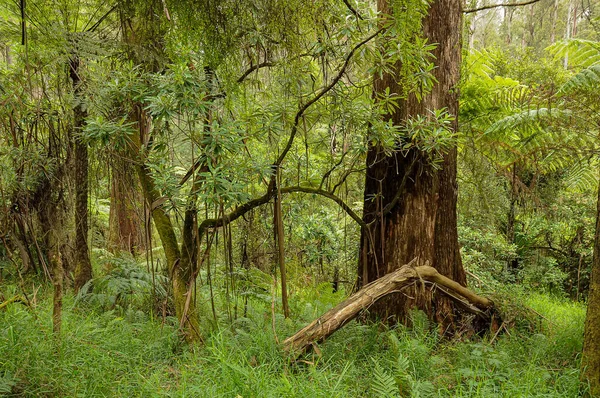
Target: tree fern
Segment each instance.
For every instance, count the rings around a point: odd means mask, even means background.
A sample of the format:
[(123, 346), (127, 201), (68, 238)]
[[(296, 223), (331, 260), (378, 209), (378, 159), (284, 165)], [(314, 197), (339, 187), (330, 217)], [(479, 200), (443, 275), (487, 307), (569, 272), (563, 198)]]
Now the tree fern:
[(592, 187), (596, 187), (598, 184), (598, 167), (597, 162), (580, 161), (573, 164), (566, 170), (565, 183), (568, 189), (575, 191), (584, 191), (588, 190)]
[(560, 41), (548, 47), (548, 51), (556, 57), (561, 58), (568, 57), (569, 64), (576, 67), (581, 67), (585, 68), (600, 63), (600, 43), (594, 41), (579, 39), (569, 39), (571, 40)]
[(572, 76), (566, 83), (561, 86), (558, 93), (563, 94), (594, 92), (595, 93), (600, 85), (600, 64), (595, 64), (584, 69)]

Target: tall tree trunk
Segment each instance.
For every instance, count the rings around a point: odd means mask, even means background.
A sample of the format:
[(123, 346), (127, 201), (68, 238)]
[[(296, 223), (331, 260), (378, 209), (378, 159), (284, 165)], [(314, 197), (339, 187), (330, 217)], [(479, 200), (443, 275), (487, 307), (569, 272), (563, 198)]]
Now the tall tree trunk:
[(109, 228), (108, 249), (114, 253), (121, 251), (130, 253), (135, 255), (142, 252), (146, 248), (144, 223), (143, 218), (140, 214), (144, 210), (140, 208), (143, 200), (143, 196), (139, 188), (139, 184), (135, 177), (135, 169), (132, 162), (122, 156), (116, 156), (111, 163), (110, 213), (109, 216)]
[[(456, 207), (457, 197), (456, 167), (457, 151), (454, 147), (444, 155), (440, 170), (432, 168), (424, 155), (414, 149), (404, 156), (399, 152), (387, 157), (378, 145), (373, 145), (368, 149), (363, 220), (370, 225), (369, 231), (363, 229), (361, 233), (361, 251), (358, 276), (359, 286), (363, 286), (418, 257), (422, 263), (428, 262), (442, 274), (465, 286), (466, 278), (462, 266), (458, 244)], [(456, 89), (459, 79), (461, 56), (460, 32), (462, 19), (461, 6), (459, 0), (436, 0), (431, 5), (428, 13), (423, 22), (423, 35), (431, 43), (439, 43), (434, 53), (437, 68), (433, 72), (437, 82), (430, 93), (420, 101), (413, 95), (401, 103), (399, 109), (387, 116), (397, 125), (402, 125), (409, 117), (429, 115), (431, 110), (446, 108), (448, 112), (456, 117), (458, 113), (458, 95)], [(454, 307), (449, 298), (439, 295), (433, 296), (432, 291), (421, 289), (405, 294), (397, 294), (386, 297), (371, 308), (371, 313), (385, 320), (408, 322), (408, 310), (416, 306), (438, 321), (443, 331), (452, 330), (455, 322)], [(402, 93), (394, 74), (384, 73), (382, 77), (376, 76), (374, 84), (375, 93), (384, 92), (387, 88), (391, 92)], [(389, 0), (378, 0), (378, 8), (384, 14), (390, 14)], [(456, 131), (458, 120), (454, 120), (452, 127)], [(398, 194), (400, 199), (393, 203)]]
[(600, 188), (598, 194), (596, 227), (594, 241), (592, 268), (584, 335), (584, 343), (582, 359), (582, 381), (589, 382), (591, 396), (600, 396)]
[(282, 302), (284, 317), (288, 318), (290, 314), (289, 309), (287, 293), (287, 279), (285, 263), (284, 231), (284, 229), (282, 214), (281, 195), (280, 185), (281, 175), (280, 169), (278, 166), (276, 178), (277, 191), (274, 197), (274, 230), (276, 238), (277, 248), (277, 255), (281, 278)]
[[(150, 139), (151, 118), (143, 109), (144, 104), (135, 102), (129, 119), (136, 124), (138, 133), (130, 136), (129, 156), (132, 160), (139, 178), (143, 195), (149, 207), (153, 221), (160, 238), (166, 257), (173, 293), (176, 315), (180, 321), (181, 329), (186, 340), (192, 342), (200, 339), (198, 315), (195, 309), (195, 302), (191, 298), (191, 287), (195, 282), (195, 253), (197, 241), (193, 233), (195, 221), (189, 206), (186, 212), (183, 231), (182, 248), (180, 249), (173, 224), (162, 204), (149, 169), (146, 164), (146, 144)], [(136, 65), (140, 65), (146, 72), (157, 73), (163, 70), (166, 59), (164, 52), (165, 25), (161, 14), (155, 11), (163, 8), (160, 0), (152, 0), (148, 2), (136, 2), (129, 0), (120, 3), (121, 26), (129, 57)]]
[(195, 277), (190, 249), (193, 245), (192, 233), (191, 229), (193, 225), (187, 213), (184, 222), (184, 230), (189, 232), (184, 234), (182, 251), (179, 247), (174, 227), (169, 216), (160, 203), (160, 198), (149, 170), (143, 158), (142, 142), (146, 142), (149, 133), (150, 119), (139, 103), (134, 108), (131, 118), (137, 125), (138, 134), (132, 134), (131, 141), (130, 155), (136, 160), (136, 168), (146, 202), (151, 210), (151, 215), (160, 238), (166, 258), (173, 291), (173, 297), (177, 316), (181, 323), (183, 334), (187, 341), (196, 341), (200, 339), (198, 316), (195, 307), (194, 300), (186, 300), (191, 291), (189, 288)]
[(88, 240), (88, 150), (87, 145), (82, 139), (80, 135), (85, 124), (86, 112), (83, 107), (80, 100), (82, 88), (81, 86), (80, 71), (81, 63), (79, 57), (75, 55), (71, 58), (69, 63), (70, 69), (70, 76), (76, 101), (76, 104), (73, 109), (74, 117), (74, 130), (75, 190), (75, 260), (74, 289), (77, 291), (92, 279), (92, 269), (89, 255)]

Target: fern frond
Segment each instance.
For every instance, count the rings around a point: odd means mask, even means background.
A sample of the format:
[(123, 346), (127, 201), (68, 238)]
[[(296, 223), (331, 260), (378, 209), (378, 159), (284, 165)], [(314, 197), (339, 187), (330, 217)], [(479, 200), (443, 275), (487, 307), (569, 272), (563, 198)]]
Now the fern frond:
[(565, 179), (565, 183), (568, 189), (573, 191), (580, 192), (585, 191), (598, 186), (598, 167), (597, 162), (589, 162), (581, 161), (573, 164), (568, 168)]
[(490, 136), (501, 135), (513, 137), (515, 140), (527, 142), (536, 136), (536, 134), (545, 132), (545, 128), (548, 124), (552, 120), (570, 117), (571, 113), (570, 111), (557, 108), (538, 108), (540, 109), (528, 110), (512, 114), (499, 120), (494, 123), (486, 130), (485, 135)]
[(569, 94), (579, 92), (589, 92), (591, 91), (596, 92), (600, 84), (600, 64), (590, 66), (582, 70), (578, 73), (572, 76), (567, 82), (563, 84), (559, 90), (558, 94)]
[(371, 384), (371, 390), (374, 397), (383, 398), (395, 398), (399, 397), (399, 393), (398, 386), (394, 377), (381, 367), (381, 365), (375, 360), (373, 360), (375, 365), (373, 371), (373, 380)]
[(572, 39), (568, 40), (557, 42), (547, 48), (547, 50), (557, 58), (563, 58), (568, 55), (569, 63), (574, 66), (586, 68), (593, 65), (600, 63), (600, 43), (596, 41), (585, 40), (581, 39)]

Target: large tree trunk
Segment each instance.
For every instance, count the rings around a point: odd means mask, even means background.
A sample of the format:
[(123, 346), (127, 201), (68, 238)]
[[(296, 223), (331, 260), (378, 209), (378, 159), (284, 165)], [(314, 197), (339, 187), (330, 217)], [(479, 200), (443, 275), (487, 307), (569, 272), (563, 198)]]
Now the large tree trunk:
[[(454, 147), (445, 154), (439, 169), (432, 168), (424, 154), (412, 149), (406, 156), (399, 152), (391, 156), (386, 156), (378, 145), (373, 145), (368, 149), (363, 220), (371, 227), (362, 230), (360, 263), (358, 272), (359, 286), (363, 286), (417, 257), (422, 262), (427, 261), (443, 275), (461, 284), (466, 285), (466, 278), (462, 266), (458, 244), (456, 207), (457, 197), (456, 164), (457, 151)], [(434, 52), (436, 67), (433, 73), (437, 81), (431, 92), (420, 101), (413, 95), (401, 103), (398, 110), (387, 116), (397, 125), (403, 125), (408, 118), (420, 115), (427, 117), (432, 110), (445, 108), (452, 115), (456, 117), (458, 113), (458, 95), (456, 87), (459, 81), (461, 56), (460, 33), (462, 16), (460, 2), (456, 0), (437, 0), (432, 3), (428, 14), (423, 21), (423, 35), (430, 42), (439, 44)], [(444, 332), (453, 330), (455, 322), (454, 306), (448, 298), (440, 295), (433, 297), (430, 290), (416, 290), (403, 294), (390, 295), (371, 308), (371, 313), (380, 318), (394, 322), (407, 322), (409, 308), (418, 307), (439, 322)], [(387, 89), (397, 94), (402, 92), (394, 74), (384, 73), (382, 77), (376, 76), (374, 84), (375, 93), (383, 92)], [(379, 11), (385, 14), (390, 14), (389, 0), (378, 0)], [(456, 118), (451, 128), (457, 129)]]
[(600, 396), (600, 190), (599, 188), (597, 207), (596, 232), (595, 232), (591, 280), (589, 292), (587, 312), (585, 325), (583, 355), (582, 356), (582, 380), (589, 382), (591, 396)]
[(75, 96), (77, 102), (73, 109), (74, 117), (74, 130), (75, 190), (75, 261), (74, 288), (76, 292), (90, 280), (92, 279), (92, 269), (89, 255), (88, 240), (88, 150), (87, 145), (82, 139), (80, 135), (85, 123), (86, 112), (78, 98), (81, 97), (80, 60), (77, 56), (73, 56), (70, 60), (69, 64), (70, 68), (70, 76)]

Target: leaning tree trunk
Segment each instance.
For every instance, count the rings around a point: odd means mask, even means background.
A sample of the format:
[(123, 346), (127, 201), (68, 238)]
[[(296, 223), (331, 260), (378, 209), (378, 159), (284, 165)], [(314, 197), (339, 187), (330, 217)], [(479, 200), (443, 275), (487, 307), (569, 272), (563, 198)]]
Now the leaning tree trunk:
[[(187, 300), (191, 293), (190, 284), (194, 277), (191, 259), (191, 249), (193, 245), (192, 235), (184, 234), (183, 251), (183, 256), (178, 243), (173, 224), (161, 201), (148, 167), (145, 162), (141, 143), (145, 141), (150, 133), (150, 118), (142, 108), (142, 104), (136, 104), (130, 118), (136, 123), (138, 133), (131, 134), (130, 145), (130, 154), (132, 159), (136, 159), (136, 168), (144, 197), (151, 211), (151, 215), (160, 238), (166, 258), (173, 291), (173, 296), (177, 318), (180, 320), (182, 332), (186, 340), (191, 342), (200, 340), (199, 323), (194, 300)], [(194, 225), (190, 225), (191, 220), (186, 217), (184, 228), (188, 230)]]
[(75, 96), (77, 102), (73, 109), (74, 117), (74, 133), (75, 181), (75, 261), (74, 288), (76, 292), (90, 280), (92, 279), (92, 269), (89, 255), (88, 240), (88, 150), (87, 145), (80, 136), (85, 123), (86, 113), (80, 101), (81, 91), (80, 67), (81, 63), (79, 57), (73, 56), (70, 60), (69, 64), (70, 68), (70, 76)]
[[(462, 266), (458, 244), (456, 207), (457, 197), (456, 167), (457, 151), (455, 147), (446, 153), (438, 170), (431, 167), (425, 155), (417, 150), (386, 156), (380, 146), (374, 144), (368, 149), (363, 220), (369, 225), (369, 230), (363, 229), (361, 235), (361, 250), (358, 274), (360, 288), (417, 257), (422, 262), (427, 261), (443, 275), (465, 286), (466, 278)], [(429, 42), (438, 44), (434, 52), (436, 67), (433, 73), (437, 81), (431, 92), (420, 101), (413, 95), (401, 103), (396, 111), (388, 115), (395, 125), (403, 125), (407, 119), (420, 115), (427, 117), (432, 110), (445, 108), (454, 118), (458, 113), (458, 95), (456, 88), (459, 81), (461, 56), (460, 33), (462, 16), (460, 2), (456, 0), (436, 0), (431, 5), (428, 14), (423, 21), (423, 35)], [(437, 295), (433, 298), (431, 290), (415, 290), (405, 294), (389, 295), (370, 309), (371, 314), (379, 318), (393, 322), (407, 322), (409, 308), (418, 307), (440, 323), (443, 332), (453, 330), (455, 323), (454, 304), (446, 297)], [(385, 73), (381, 76), (375, 76), (374, 93), (389, 92), (402, 93), (395, 74)], [(382, 13), (389, 14), (391, 9), (388, 0), (378, 0), (378, 8)], [(458, 122), (455, 118), (452, 127), (456, 132)]]
[(589, 292), (587, 312), (585, 325), (583, 355), (582, 356), (582, 380), (589, 383), (591, 396), (600, 396), (600, 189), (598, 194), (596, 228), (594, 240), (594, 245), (591, 280)]

